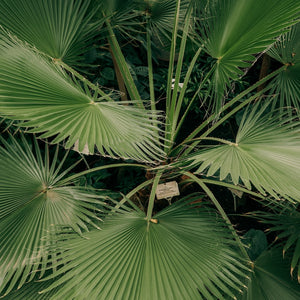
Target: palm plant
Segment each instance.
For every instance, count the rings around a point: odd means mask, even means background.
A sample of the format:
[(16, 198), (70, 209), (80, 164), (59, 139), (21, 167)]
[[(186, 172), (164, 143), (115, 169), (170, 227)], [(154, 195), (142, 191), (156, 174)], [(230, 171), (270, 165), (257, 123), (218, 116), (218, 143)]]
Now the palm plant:
[[(299, 98), (297, 97), (299, 89), (299, 76), (297, 75), (299, 72), (299, 64), (298, 62), (299, 58), (296, 54), (300, 50), (299, 34), (300, 28), (299, 24), (293, 27), (289, 32), (285, 34), (272, 46), (268, 52), (269, 55), (284, 65), (289, 66), (284, 72), (277, 75), (273, 80), (272, 85), (273, 85), (272, 92), (276, 95), (276, 99), (280, 102), (278, 106), (281, 108), (286, 107), (294, 107), (299, 115)], [(277, 103), (274, 101), (274, 105)]]
[[(6, 299), (268, 299), (299, 299), (300, 293), (299, 284), (292, 281), (288, 274), (289, 260), (283, 258), (276, 245), (253, 259), (211, 187), (223, 187), (250, 195), (258, 201), (291, 203), (296, 207), (300, 200), (299, 121), (292, 108), (298, 109), (300, 95), (297, 76), (298, 54), (294, 46), (284, 48), (283, 44), (297, 42), (300, 4), (295, 1), (220, 0), (201, 2), (188, 0), (126, 1), (126, 6), (120, 6), (118, 1), (62, 0), (1, 0), (0, 5), (0, 113), (3, 120), (13, 120), (16, 136), (3, 132), (0, 151), (0, 294)], [(85, 175), (121, 167), (146, 169), (148, 179), (116, 200), (103, 195), (102, 191), (80, 186), (78, 179)], [(108, 92), (90, 79), (84, 58), (87, 51), (105, 39), (129, 99), (119, 102), (114, 91)], [(150, 99), (142, 99), (120, 43), (125, 33), (131, 39), (136, 32), (135, 42), (145, 46), (147, 56)], [(231, 93), (232, 86), (256, 61), (256, 55), (269, 50), (271, 56), (283, 63), (281, 67), (238, 94)], [(169, 45), (168, 71), (163, 112), (157, 109), (153, 46)], [(156, 197), (159, 184), (184, 179), (199, 186), (199, 192), (176, 197), (173, 204), (158, 211)], [(75, 148), (80, 152), (122, 159), (122, 161), (81, 171), (75, 170), (78, 162), (65, 167), (69, 150)], [(186, 104), (189, 82), (196, 64), (203, 53), (211, 57), (211, 66)], [(183, 128), (200, 92), (205, 95), (203, 100), (209, 112), (183, 137)], [(219, 128), (238, 113), (244, 114), (233, 139), (219, 135)], [(141, 209), (133, 199), (137, 193), (143, 193), (147, 200), (146, 209)], [(192, 42), (196, 50), (191, 61), (186, 61), (187, 42)], [(281, 83), (276, 91), (270, 84), (257, 93), (256, 88), (271, 80)], [(299, 262), (298, 240), (291, 264), (294, 269)], [(279, 213), (280, 219), (262, 218), (270, 223), (288, 223)], [(284, 247), (288, 249), (299, 237), (293, 234)], [(58, 144), (56, 151), (49, 150), (48, 143)], [(183, 68), (187, 63), (185, 78), (181, 83)], [(46, 149), (39, 149), (46, 138)], [(293, 60), (286, 62), (289, 52)], [(285, 230), (283, 224), (275, 230)]]

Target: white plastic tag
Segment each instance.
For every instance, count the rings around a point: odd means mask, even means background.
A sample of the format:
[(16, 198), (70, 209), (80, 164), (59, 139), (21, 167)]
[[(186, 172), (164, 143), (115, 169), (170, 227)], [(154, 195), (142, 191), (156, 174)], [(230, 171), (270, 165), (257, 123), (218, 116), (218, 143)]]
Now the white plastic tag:
[(161, 199), (168, 198), (180, 195), (180, 194), (177, 182), (175, 181), (170, 181), (172, 182), (168, 182), (161, 184), (158, 185), (156, 191), (156, 197), (158, 200)]

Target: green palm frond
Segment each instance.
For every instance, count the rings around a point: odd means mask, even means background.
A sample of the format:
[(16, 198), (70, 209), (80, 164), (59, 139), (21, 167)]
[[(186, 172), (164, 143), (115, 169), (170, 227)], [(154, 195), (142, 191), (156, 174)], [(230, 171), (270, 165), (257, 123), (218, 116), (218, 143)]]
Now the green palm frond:
[[(74, 235), (63, 235), (60, 243), (62, 254), (60, 258), (64, 264), (52, 277), (63, 274), (46, 292), (63, 284), (56, 295), (49, 299), (132, 299), (213, 299), (217, 298), (222, 299), (224, 294), (234, 299), (234, 294), (239, 292), (241, 285), (241, 279), (246, 269), (241, 262), (241, 258), (235, 248), (231, 232), (215, 212), (205, 207), (197, 208), (187, 202), (185, 198), (156, 214), (148, 225), (144, 213), (137, 211), (131, 211), (118, 214), (106, 219), (101, 231), (93, 231), (84, 235), (85, 239)], [(197, 199), (197, 195), (190, 200)]]
[(115, 157), (132, 158), (137, 160), (150, 161), (159, 159), (163, 154), (159, 147), (159, 140), (157, 132), (157, 127), (152, 118), (156, 113), (121, 104), (117, 102), (106, 102), (106, 96), (99, 98), (97, 91), (92, 91), (87, 88), (83, 89), (78, 82), (72, 81), (63, 69), (20, 42), (10, 40), (8, 36), (4, 34), (0, 46), (0, 114), (10, 119), (23, 121), (19, 126), (32, 127), (31, 132), (42, 133), (41, 137), (55, 137), (52, 143), (57, 143), (67, 139), (66, 148), (70, 148), (79, 140), (79, 152), (87, 145), (90, 153), (94, 153), (95, 146), (100, 154)]
[(296, 24), (298, 25), (293, 26), (292, 30), (281, 37), (273, 46), (267, 53), (272, 57), (283, 64), (287, 66), (285, 71), (277, 75), (270, 83), (273, 87), (270, 92), (271, 94), (275, 94), (275, 99), (279, 102), (279, 106), (281, 109), (285, 107), (295, 107), (299, 115), (300, 111), (300, 42), (300, 23)]
[(47, 254), (42, 247), (49, 243), (45, 238), (49, 233), (50, 229), (58, 225), (66, 224), (79, 233), (88, 230), (88, 225), (98, 228), (100, 209), (104, 204), (96, 194), (75, 186), (63, 186), (57, 187), (59, 181), (69, 170), (61, 171), (64, 158), (59, 163), (58, 158), (58, 147), (51, 164), (48, 152), (48, 147), (46, 147), (44, 160), (37, 144), (35, 154), (30, 145), (23, 136), (20, 142), (13, 138), (6, 142), (1, 136), (0, 159), (0, 237), (0, 294), (7, 293), (16, 286), (21, 287), (27, 280), (31, 280), (39, 269), (43, 274), (46, 267)]
[(8, 295), (3, 298), (5, 300), (49, 300), (49, 298), (57, 292), (57, 289), (54, 289), (50, 292), (46, 294), (39, 294), (39, 290), (40, 291), (48, 287), (52, 282), (50, 280), (46, 282), (40, 282), (32, 281), (28, 283), (23, 285), (20, 289), (12, 291)]
[(142, 31), (140, 19), (141, 13), (138, 7), (141, 1), (131, 0), (101, 0), (102, 4), (102, 12), (109, 20), (109, 22), (112, 26), (114, 31), (122, 35), (126, 39), (131, 42), (137, 38)]
[[(168, 0), (163, 0), (161, 1), (146, 1), (147, 7), (147, 11), (150, 22), (151, 32), (160, 35), (167, 37), (171, 40), (171, 35), (173, 28), (174, 17), (176, 10), (176, 1)], [(180, 12), (178, 18), (179, 30), (183, 29), (185, 19), (185, 15), (190, 1), (186, 0), (180, 2)]]
[[(165, 60), (169, 60), (173, 28), (174, 26), (174, 17), (176, 14), (176, 9), (177, 3), (173, 0), (151, 1), (146, 1), (147, 20), (149, 25), (149, 32), (150, 32), (153, 44), (156, 48), (159, 58)], [(185, 22), (191, 22), (191, 20), (186, 20), (186, 15), (187, 11), (190, 1), (184, 0), (180, 2), (180, 8), (178, 16), (178, 37), (182, 35), (183, 30)], [(176, 52), (178, 53), (179, 47), (177, 46)], [(191, 26), (189, 34), (192, 34)]]
[(134, 6), (135, 5), (141, 1), (131, 0), (98, 0), (98, 2), (102, 2), (103, 3), (102, 8), (107, 14), (111, 15), (120, 13), (125, 10), (125, 12), (128, 8), (132, 9)]
[(88, 10), (91, 4), (91, 0), (68, 0), (64, 1), (58, 0), (4, 0), (0, 2), (0, 25), (14, 34), (20, 39), (30, 44), (35, 47), (40, 51), (56, 59), (61, 59), (66, 63), (72, 65), (79, 65), (83, 58), (82, 54), (88, 49), (88, 46), (97, 32), (95, 29), (99, 26), (100, 21), (96, 24), (90, 24), (91, 19), (98, 9)]
[(247, 288), (242, 296), (238, 297), (238, 299), (243, 300), (296, 300), (300, 298), (300, 285), (292, 281), (289, 275), (289, 268), (288, 261), (283, 260), (281, 251), (275, 248), (271, 250), (263, 252), (253, 263), (249, 281), (248, 280)]
[(282, 114), (275, 115), (268, 113), (264, 114), (267, 106), (261, 108), (257, 105), (245, 112), (237, 134), (235, 142), (226, 142), (224, 145), (212, 146), (208, 149), (196, 151), (194, 155), (187, 159), (191, 164), (191, 166), (198, 166), (197, 174), (205, 172), (206, 176), (212, 176), (219, 171), (219, 176), (220, 180), (230, 179), (234, 184), (242, 183), (249, 189), (251, 189), (251, 183), (259, 191), (264, 194), (267, 192), (278, 199), (278, 194), (284, 197), (291, 197), (300, 202), (300, 170), (299, 151), (300, 147), (299, 128), (299, 123), (286, 124), (280, 120)]
[(257, 218), (263, 223), (271, 225), (270, 232), (278, 232), (277, 237), (284, 240), (283, 253), (285, 253), (289, 250), (294, 253), (291, 262), (291, 274), (293, 274), (294, 269), (298, 268), (297, 275), (299, 283), (300, 281), (300, 213), (295, 209), (290, 209), (277, 214), (265, 212), (257, 212), (253, 213), (253, 217)]
[(202, 17), (205, 20), (200, 22), (199, 30), (202, 32), (202, 39), (207, 51), (216, 61), (214, 68), (213, 80), (215, 97), (214, 96), (215, 106), (218, 110), (221, 105), (225, 90), (230, 84), (231, 79), (235, 80), (244, 73), (241, 68), (249, 67), (255, 59), (253, 55), (265, 50), (273, 43), (275, 38), (281, 34), (288, 26), (293, 24), (292, 18), (299, 12), (300, 6), (299, 1), (289, 0), (285, 1), (277, 0), (258, 1), (254, 0), (218, 0), (216, 1), (210, 1), (208, 7), (204, 8)]

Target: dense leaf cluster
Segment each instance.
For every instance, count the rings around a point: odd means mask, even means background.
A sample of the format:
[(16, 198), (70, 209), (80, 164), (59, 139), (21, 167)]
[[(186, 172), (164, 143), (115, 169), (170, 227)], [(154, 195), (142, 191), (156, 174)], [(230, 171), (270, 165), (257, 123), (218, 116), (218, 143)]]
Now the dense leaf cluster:
[[(300, 97), (299, 42), (299, 1), (282, 0), (158, 0), (139, 1), (135, 0), (1, 0), (0, 6), (0, 295), (5, 299), (83, 299), (176, 299), (202, 299), (295, 300), (300, 298), (300, 287), (293, 277), (297, 272), (299, 282), (300, 233), (299, 229), (300, 175), (299, 102)], [(178, 183), (180, 196), (156, 196), (158, 185), (171, 181)], [(242, 218), (231, 213), (249, 213)], [(268, 237), (261, 229), (270, 229)]]

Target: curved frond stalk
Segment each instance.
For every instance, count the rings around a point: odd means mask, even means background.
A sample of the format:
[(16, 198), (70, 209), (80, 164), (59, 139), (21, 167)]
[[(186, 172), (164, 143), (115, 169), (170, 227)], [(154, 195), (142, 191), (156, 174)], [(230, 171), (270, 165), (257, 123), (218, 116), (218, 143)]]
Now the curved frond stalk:
[(14, 34), (20, 39), (30, 44), (39, 50), (55, 59), (61, 59), (66, 63), (72, 65), (80, 65), (84, 57), (82, 56), (87, 50), (91, 44), (93, 39), (97, 33), (97, 28), (103, 23), (100, 19), (97, 23), (91, 23), (91, 19), (98, 9), (88, 9), (92, 5), (90, 0), (69, 0), (65, 1), (57, 0), (4, 0), (0, 2), (0, 25)]
[[(193, 65), (197, 59), (197, 52), (189, 67), (186, 77), (182, 86), (181, 94), (178, 96), (180, 81), (180, 76), (181, 77), (185, 51), (192, 13), (192, 4), (187, 10), (185, 22), (183, 29), (183, 33), (181, 39), (180, 46), (176, 68), (174, 80), (174, 84), (172, 86), (168, 86), (168, 90), (172, 88), (172, 93), (170, 93), (170, 105), (167, 109), (167, 118), (170, 123), (170, 127), (167, 123), (166, 132), (170, 132), (170, 144), (174, 143), (175, 136), (175, 132), (182, 107), (183, 98), (179, 96), (185, 93), (186, 85), (185, 85), (190, 78), (188, 77), (192, 74), (188, 73), (193, 69)], [(176, 34), (173, 38), (177, 38)]]
[(149, 227), (149, 223), (152, 217), (153, 210), (155, 198), (155, 195), (159, 181), (163, 173), (163, 170), (159, 170), (156, 175), (153, 181), (153, 186), (152, 184), (151, 192), (149, 198), (147, 213), (146, 220), (147, 218), (148, 225)]
[(275, 248), (264, 252), (253, 262), (253, 270), (250, 274), (250, 278), (247, 283), (247, 287), (244, 292), (244, 294), (237, 298), (240, 300), (283, 300), (281, 299), (290, 300), (296, 300), (300, 298), (300, 285), (292, 281), (289, 275), (289, 270), (288, 261), (284, 261), (280, 250)]
[(258, 103), (255, 107), (251, 107), (252, 111), (246, 111), (238, 131), (235, 142), (216, 146), (212, 146), (208, 149), (197, 151), (186, 160), (191, 167), (198, 166), (196, 173), (200, 174), (204, 172), (208, 177), (217, 174), (221, 180), (229, 179), (235, 184), (243, 183), (249, 189), (251, 189), (251, 184), (262, 194), (268, 193), (278, 199), (278, 195), (300, 201), (299, 194), (300, 170), (299, 151), (300, 147), (299, 130), (299, 123), (295, 122), (290, 124), (285, 124), (280, 121), (281, 115), (264, 114), (267, 106), (260, 108)]
[(291, 107), (295, 108), (299, 116), (300, 112), (300, 45), (300, 22), (298, 24), (292, 27), (291, 31), (283, 35), (273, 46), (267, 53), (272, 57), (286, 66), (285, 71), (277, 75), (269, 84), (273, 87), (270, 92), (270, 93), (275, 95), (276, 100), (274, 104), (277, 104), (280, 108), (282, 112), (285, 107)]
[[(42, 292), (46, 292), (63, 284), (56, 294), (51, 299), (63, 298), (90, 299), (131, 299), (210, 299), (221, 298), (225, 295), (234, 298), (241, 288), (241, 281), (246, 270), (234, 246), (231, 233), (215, 212), (205, 207), (196, 208), (184, 199), (158, 213), (148, 227), (143, 213), (134, 211), (117, 214), (106, 220), (101, 231), (92, 231), (85, 235), (86, 239), (70, 235), (63, 235), (60, 243), (62, 254), (60, 258), (65, 263), (51, 278), (56, 275), (64, 274), (57, 282)], [(197, 195), (188, 200), (199, 199)]]
[(20, 287), (28, 280), (32, 280), (37, 271), (43, 274), (47, 266), (48, 254), (44, 247), (51, 244), (51, 232), (59, 225), (71, 226), (77, 233), (88, 230), (88, 225), (98, 228), (99, 216), (104, 213), (99, 210), (107, 205), (101, 201), (101, 197), (92, 192), (76, 186), (56, 186), (66, 171), (61, 171), (62, 165), (57, 159), (58, 152), (56, 152), (51, 163), (48, 153), (48, 148), (46, 147), (44, 160), (37, 144), (34, 152), (25, 138), (21, 137), (22, 142), (18, 142), (14, 137), (7, 141), (1, 138), (0, 157), (1, 168), (0, 173), (0, 249), (0, 294), (5, 294), (11, 291), (15, 286)]
[(119, 70), (121, 74), (127, 89), (130, 96), (131, 100), (135, 100), (139, 106), (143, 108), (144, 106), (135, 83), (130, 72), (129, 68), (120, 46), (109, 21), (108, 19), (106, 22), (106, 26), (109, 34), (108, 36), (109, 46), (113, 56), (116, 61), (118, 65)]
[[(266, 76), (248, 88), (236, 96), (228, 102), (221, 108), (220, 113), (224, 112), (239, 102), (243, 102), (233, 108), (227, 113), (221, 119), (216, 122), (201, 135), (201, 138), (206, 137), (225, 121), (229, 119), (232, 116), (239, 111), (244, 107), (253, 101), (261, 96), (263, 92), (270, 88), (267, 87), (251, 96), (246, 100), (241, 100), (245, 97), (255, 89), (281, 72), (282, 72), (285, 67), (285, 65), (270, 74)], [(183, 144), (187, 143), (195, 137), (206, 127), (215, 120), (215, 116), (213, 114), (209, 117), (196, 128), (182, 143)], [(184, 152), (189, 153), (191, 148)], [(193, 145), (196, 146), (197, 144)]]
[(214, 195), (208, 187), (201, 179), (197, 178), (194, 174), (187, 172), (182, 172), (182, 173), (190, 178), (202, 188), (202, 189), (210, 199), (226, 223), (229, 229), (231, 230), (234, 237), (240, 249), (241, 253), (245, 259), (249, 260), (249, 257), (240, 239), (231, 222), (229, 218), (220, 204)]
[(52, 142), (56, 144), (67, 139), (66, 148), (71, 148), (77, 141), (80, 152), (87, 146), (89, 152), (93, 154), (95, 148), (103, 155), (114, 157), (132, 158), (136, 160), (152, 162), (161, 158), (164, 154), (160, 148), (159, 135), (157, 128), (158, 121), (152, 121), (153, 115), (159, 118), (159, 113), (130, 106), (126, 106), (116, 102), (106, 102), (104, 97), (98, 98), (97, 91), (85, 91), (78, 83), (71, 80), (68, 75), (60, 66), (56, 65), (24, 45), (16, 42), (10, 43), (3, 40), (0, 46), (0, 62), (1, 66), (0, 75), (0, 111), (3, 116), (15, 120), (22, 120), (21, 126), (32, 128), (29, 132), (42, 133), (41, 138), (55, 137)]
[(235, 80), (243, 74), (242, 68), (248, 68), (255, 60), (254, 54), (264, 51), (274, 42), (276, 37), (283, 33), (287, 27), (296, 23), (295, 19), (300, 8), (299, 2), (292, 0), (283, 1), (279, 0), (255, 1), (257, 0), (218, 0), (209, 2), (209, 6), (203, 11), (204, 22), (201, 22), (202, 39), (207, 51), (209, 55), (216, 59), (215, 70), (213, 77), (214, 107), (217, 114), (221, 106), (226, 88), (230, 86), (230, 80)]

